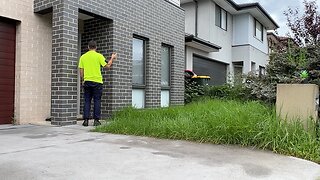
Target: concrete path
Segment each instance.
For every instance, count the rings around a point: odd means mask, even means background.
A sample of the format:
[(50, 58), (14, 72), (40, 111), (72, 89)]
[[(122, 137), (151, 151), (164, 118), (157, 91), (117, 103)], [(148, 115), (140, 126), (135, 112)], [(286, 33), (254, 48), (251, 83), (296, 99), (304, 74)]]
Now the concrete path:
[(36, 126), (0, 126), (0, 180), (36, 180), (40, 179), (49, 180), (53, 179), (70, 180), (92, 179), (115, 180), (204, 180), (228, 180), (239, 179), (244, 180), (257, 179), (262, 180), (266, 179), (273, 180), (320, 180), (320, 165), (295, 158), (276, 155), (272, 153), (236, 147), (192, 143), (183, 141), (175, 141), (161, 140), (150, 138), (103, 134), (88, 132), (90, 130), (77, 125), (66, 127)]

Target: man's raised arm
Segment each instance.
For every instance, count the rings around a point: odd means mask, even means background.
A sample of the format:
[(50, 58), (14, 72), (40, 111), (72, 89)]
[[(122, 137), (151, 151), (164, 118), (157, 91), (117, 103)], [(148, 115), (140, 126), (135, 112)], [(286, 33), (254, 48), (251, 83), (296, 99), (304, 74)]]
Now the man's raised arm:
[(117, 53), (114, 53), (112, 54), (110, 59), (106, 65), (106, 66), (103, 67), (105, 68), (110, 68), (114, 60), (117, 59), (118, 56)]

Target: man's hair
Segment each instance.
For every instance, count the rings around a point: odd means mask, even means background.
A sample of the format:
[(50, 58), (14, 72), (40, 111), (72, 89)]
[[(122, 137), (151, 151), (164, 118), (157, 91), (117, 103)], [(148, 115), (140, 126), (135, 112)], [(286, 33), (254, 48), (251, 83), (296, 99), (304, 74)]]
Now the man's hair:
[(96, 49), (97, 47), (97, 43), (95, 41), (91, 40), (88, 44), (89, 49)]

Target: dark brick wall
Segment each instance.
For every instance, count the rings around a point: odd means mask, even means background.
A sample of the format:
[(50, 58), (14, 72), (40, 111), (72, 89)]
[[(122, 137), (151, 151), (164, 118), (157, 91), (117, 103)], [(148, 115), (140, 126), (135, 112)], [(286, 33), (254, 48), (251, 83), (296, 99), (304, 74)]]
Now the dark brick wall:
[(52, 31), (53, 29), (52, 52), (52, 104), (51, 113), (54, 119), (51, 124), (58, 125), (66, 125), (75, 124), (76, 120), (77, 112), (77, 84), (78, 44), (78, 10), (76, 7), (70, 6), (66, 4), (57, 4), (53, 10), (53, 24)]
[[(112, 32), (112, 36), (107, 38), (105, 43), (101, 41), (102, 47), (107, 47), (107, 52), (101, 52), (106, 56), (110, 56), (111, 49), (119, 54), (118, 60), (114, 62), (113, 68), (104, 77), (106, 81), (105, 88), (104, 101), (102, 105), (104, 114), (110, 115), (120, 108), (127, 106), (131, 106), (132, 96), (132, 39), (134, 34), (148, 39), (146, 70), (147, 75), (146, 80), (146, 107), (159, 107), (161, 87), (160, 82), (161, 74), (160, 70), (161, 66), (161, 43), (167, 44), (173, 47), (172, 61), (171, 66), (171, 105), (178, 105), (183, 104), (184, 86), (183, 75), (185, 63), (184, 62), (184, 12), (183, 10), (164, 0), (128, 0), (124, 1), (108, 0), (79, 0), (75, 1), (71, 0), (35, 0), (35, 12), (44, 14), (52, 9), (53, 15), (53, 67), (52, 72), (53, 76), (52, 89), (52, 106), (53, 124), (58, 124), (63, 125), (75, 123), (76, 111), (76, 84), (77, 52), (78, 10), (88, 12), (92, 15), (96, 14), (100, 17), (111, 20), (109, 26), (110, 31), (106, 30), (104, 31)], [(101, 27), (105, 27), (102, 22)]]
[[(81, 49), (82, 55), (88, 51), (88, 42), (92, 40), (96, 41), (98, 47), (97, 51), (105, 56), (107, 61), (109, 60), (112, 53), (113, 47), (113, 24), (112, 20), (100, 19), (92, 19), (84, 21), (84, 32), (81, 36)], [(102, 68), (101, 72), (102, 72), (104, 80), (104, 88), (101, 105), (101, 110), (103, 117), (107, 117), (107, 115), (112, 113), (111, 110), (111, 101), (109, 101), (111, 98), (110, 87), (111, 89), (111, 84), (109, 80), (111, 79), (111, 74), (109, 70)], [(83, 106), (84, 102), (83, 97), (83, 91), (81, 94), (81, 114), (83, 111)]]

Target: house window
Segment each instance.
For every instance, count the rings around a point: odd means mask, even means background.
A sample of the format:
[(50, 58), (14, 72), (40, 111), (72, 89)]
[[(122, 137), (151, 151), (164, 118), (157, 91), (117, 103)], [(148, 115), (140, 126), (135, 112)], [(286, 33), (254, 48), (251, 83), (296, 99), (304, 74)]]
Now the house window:
[(243, 62), (233, 62), (234, 72), (234, 82), (235, 84), (239, 84), (242, 83), (243, 79)]
[(133, 40), (132, 57), (133, 55), (132, 68), (132, 105), (137, 108), (144, 108), (145, 106), (145, 71), (146, 51), (146, 44), (145, 40), (138, 38), (134, 38)]
[(256, 74), (256, 63), (255, 62), (251, 62), (251, 72), (255, 74)]
[(261, 66), (259, 66), (259, 76), (262, 76), (266, 74), (266, 70), (265, 67)]
[(217, 26), (225, 30), (227, 30), (227, 11), (221, 8), (220, 6), (216, 5), (215, 18), (215, 22), (216, 26)]
[(263, 26), (259, 21), (255, 20), (255, 37), (261, 41), (263, 41), (264, 36), (263, 35), (264, 31), (263, 30)]
[(171, 49), (169, 46), (163, 45), (162, 44), (161, 53), (161, 106), (164, 107), (168, 107), (170, 103), (170, 73), (171, 55)]

